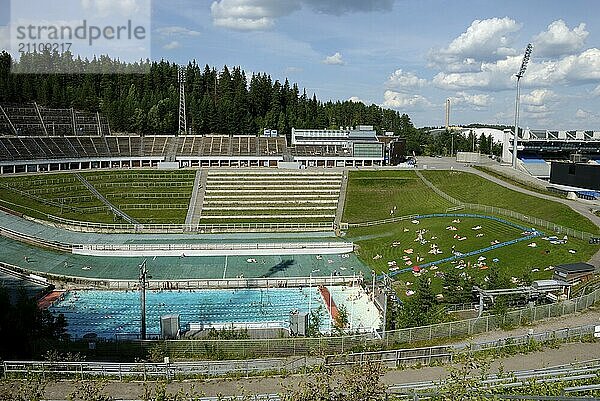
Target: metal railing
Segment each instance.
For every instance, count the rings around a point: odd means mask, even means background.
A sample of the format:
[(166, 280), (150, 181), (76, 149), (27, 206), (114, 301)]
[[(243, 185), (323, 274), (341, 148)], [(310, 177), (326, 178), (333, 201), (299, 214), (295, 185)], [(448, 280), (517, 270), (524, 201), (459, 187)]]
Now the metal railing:
[(549, 304), (525, 308), (508, 312), (503, 315), (490, 315), (469, 319), (418, 327), (387, 331), (382, 341), (388, 347), (396, 343), (411, 343), (421, 341), (428, 341), (442, 338), (463, 337), (491, 331), (503, 327), (516, 326), (553, 317), (557, 317), (585, 310), (600, 300), (600, 288), (589, 294), (558, 303)]
[[(219, 355), (224, 358), (251, 358), (259, 355), (267, 357), (338, 354), (346, 352), (357, 352), (366, 348), (380, 347), (386, 349), (393, 349), (399, 345), (445, 338), (464, 337), (491, 331), (503, 327), (520, 325), (552, 317), (556, 317), (584, 310), (600, 300), (600, 289), (587, 295), (559, 303), (526, 308), (509, 312), (502, 316), (493, 315), (453, 322), (387, 331), (383, 335), (377, 332), (342, 336), (305, 338), (301, 337), (245, 340), (211, 340), (207, 339), (189, 340), (171, 340), (163, 342), (166, 355), (176, 358), (195, 358), (202, 357), (209, 358)], [(145, 351), (157, 344), (156, 340), (135, 343)], [(324, 278), (326, 285), (331, 278)], [(316, 279), (312, 277), (312, 282), (315, 286)]]
[(282, 242), (280, 243), (186, 243), (144, 244), (82, 244), (72, 245), (73, 249), (92, 251), (166, 251), (207, 250), (221, 251), (231, 250), (281, 250), (285, 251), (296, 250), (333, 249), (338, 251), (353, 252), (353, 243), (349, 242)]
[[(308, 277), (302, 277), (256, 278), (236, 278), (214, 279), (196, 279), (150, 280), (147, 287), (150, 290), (161, 290), (226, 289), (249, 288), (276, 288), (299, 287), (326, 285), (356, 285), (361, 284), (364, 279), (362, 275), (346, 276), (335, 276)], [(50, 278), (63, 281), (67, 280), (72, 283), (85, 285), (100, 289), (117, 290), (135, 290), (139, 289), (139, 280), (100, 279), (79, 277), (73, 276), (49, 274), (44, 275)]]
[[(122, 363), (100, 362), (20, 361), (6, 361), (2, 363), (3, 373), (5, 378), (15, 375), (31, 373), (69, 377), (113, 377), (122, 380), (126, 378), (159, 378), (172, 379), (177, 377), (239, 375), (248, 375), (262, 372), (281, 373), (289, 373), (319, 366), (344, 366), (369, 362), (377, 362), (387, 367), (395, 367), (418, 364), (424, 365), (452, 362), (454, 356), (460, 354), (530, 344), (534, 341), (541, 342), (559, 340), (579, 339), (594, 333), (594, 326), (590, 325), (504, 339), (490, 342), (422, 348), (356, 353), (310, 358), (306, 356), (298, 357), (254, 359), (219, 361), (206, 360), (202, 361), (163, 363)], [(396, 390), (419, 387), (427, 388), (434, 382), (420, 382), (407, 385), (391, 386)], [(586, 364), (583, 368), (592, 367), (600, 367), (595, 360)]]
[(258, 373), (268, 371), (276, 374), (297, 372), (322, 363), (320, 359), (310, 359), (306, 357), (299, 357), (295, 358), (277, 358), (222, 361), (183, 362), (163, 363), (138, 363), (82, 362), (28, 361), (6, 361), (2, 363), (4, 378), (22, 374), (29, 374), (52, 375), (56, 377), (77, 377), (81, 379), (93, 377), (112, 377), (121, 380), (125, 378), (132, 379), (172, 379), (177, 377), (239, 375), (247, 376)]
[(492, 341), (476, 343), (465, 343), (453, 345), (389, 350), (369, 352), (351, 353), (343, 355), (329, 355), (325, 357), (325, 364), (332, 366), (357, 364), (367, 362), (378, 362), (388, 367), (396, 368), (400, 366), (417, 364), (430, 365), (434, 362), (438, 363), (451, 362), (454, 356), (460, 354), (502, 349), (529, 345), (533, 343), (545, 343), (555, 341), (566, 341), (576, 339), (580, 340), (595, 333), (595, 324), (555, 330), (532, 334), (504, 338)]
[(130, 233), (156, 232), (165, 233), (197, 232), (204, 233), (237, 232), (271, 230), (291, 231), (295, 230), (318, 231), (329, 231), (334, 229), (333, 222), (324, 222), (270, 223), (225, 223), (203, 224), (109, 224), (78, 221), (63, 218), (48, 214), (44, 214), (48, 220), (40, 220), (23, 215), (24, 218), (43, 224), (49, 224), (70, 230), (70, 231), (89, 232)]

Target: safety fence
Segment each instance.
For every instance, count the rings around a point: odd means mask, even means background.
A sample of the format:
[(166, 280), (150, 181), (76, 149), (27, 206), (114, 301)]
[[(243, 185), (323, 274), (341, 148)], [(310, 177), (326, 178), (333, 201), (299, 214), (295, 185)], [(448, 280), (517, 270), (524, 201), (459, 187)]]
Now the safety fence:
[(83, 244), (73, 245), (73, 249), (78, 250), (101, 251), (191, 251), (196, 250), (219, 251), (233, 251), (240, 250), (244, 251), (277, 250), (283, 252), (290, 252), (294, 253), (300, 250), (306, 251), (311, 250), (319, 250), (319, 253), (329, 253), (328, 250), (332, 253), (353, 252), (353, 242), (339, 242), (292, 242), (270, 243), (176, 243), (154, 244)]
[(595, 324), (555, 330), (512, 337), (508, 337), (488, 342), (463, 343), (454, 345), (379, 351), (329, 355), (325, 359), (325, 364), (332, 366), (357, 364), (367, 362), (377, 362), (389, 367), (396, 368), (400, 366), (419, 364), (424, 365), (430, 365), (434, 363), (443, 363), (451, 361), (454, 356), (466, 353), (473, 353), (493, 350), (500, 351), (504, 349), (531, 345), (535, 343), (541, 344), (551, 342), (556, 342), (576, 340), (581, 340), (594, 334), (596, 328)]
[[(226, 289), (275, 288), (301, 287), (325, 285), (331, 286), (336, 285), (360, 285), (364, 279), (362, 275), (344, 276), (332, 276), (306, 277), (252, 278), (201, 279), (167, 280), (148, 280), (147, 290), (184, 290), (207, 289)], [(57, 280), (99, 289), (116, 290), (139, 290), (139, 280), (97, 279), (63, 275), (43, 274), (50, 279)], [(15, 271), (29, 272), (25, 269), (15, 267)]]
[(231, 375), (236, 376), (249, 376), (255, 374), (268, 372), (275, 374), (300, 372), (312, 366), (322, 364), (322, 360), (304, 357), (292, 358), (274, 358), (222, 361), (180, 362), (146, 363), (127, 363), (93, 362), (15, 361), (4, 361), (2, 365), (4, 378), (15, 377), (24, 374), (38, 374), (54, 378), (67, 377), (76, 377), (81, 379), (102, 377), (122, 380), (143, 379), (175, 379), (179, 377), (205, 377)]
[[(600, 373), (600, 360), (595, 359), (538, 369), (512, 371), (507, 374), (500, 373), (487, 375), (479, 380), (477, 384), (480, 390), (481, 395), (477, 394), (477, 399), (489, 399), (494, 400), (507, 399), (537, 401), (592, 400), (597, 400), (597, 398), (578, 397), (566, 397), (565, 394), (572, 392), (600, 389), (599, 385), (589, 385), (565, 387), (558, 396), (547, 396), (500, 394), (501, 389), (526, 388), (534, 383), (539, 386), (543, 383), (558, 383), (579, 382), (590, 380), (597, 381)], [(445, 400), (450, 394), (437, 392), (444, 386), (445, 380), (406, 383), (400, 383), (389, 386), (387, 390), (389, 395), (395, 395), (395, 399), (424, 400), (437, 399), (443, 394)], [(401, 394), (405, 397), (398, 398)], [(490, 391), (497, 388), (495, 392)]]
[[(600, 300), (600, 288), (587, 295), (559, 303), (530, 307), (518, 310), (510, 311), (503, 315), (493, 315), (426, 326), (342, 336), (330, 337), (326, 336), (310, 338), (300, 337), (261, 339), (219, 340), (211, 339), (154, 341), (142, 341), (126, 344), (127, 347), (133, 347), (142, 352), (146, 352), (153, 347), (160, 346), (166, 356), (180, 359), (199, 358), (242, 359), (259, 357), (282, 357), (286, 356), (339, 354), (347, 352), (360, 352), (366, 349), (392, 349), (404, 344), (435, 340), (469, 336), (494, 330), (505, 327), (517, 326), (552, 317), (557, 317), (585, 310)], [(312, 278), (314, 286), (316, 279)]]
[(203, 376), (204, 377), (229, 375), (246, 376), (268, 372), (274, 374), (299, 372), (322, 366), (344, 366), (369, 362), (377, 362), (386, 367), (397, 368), (401, 366), (420, 365), (428, 365), (451, 362), (455, 356), (460, 354), (494, 350), (502, 351), (508, 347), (528, 346), (553, 342), (581, 340), (593, 334), (596, 326), (589, 325), (515, 337), (489, 342), (418, 348), (330, 355), (313, 357), (302, 356), (298, 357), (227, 360), (220, 361), (209, 360), (186, 362), (171, 362), (169, 357), (162, 363), (124, 363), (79, 361), (75, 362), (47, 361), (5, 361), (1, 364), (5, 378), (31, 373), (61, 377), (78, 377), (82, 379), (93, 377), (109, 377), (122, 379), (168, 379)]
[(396, 344), (405, 343), (412, 343), (422, 341), (430, 341), (436, 339), (468, 336), (491, 331), (503, 327), (517, 326), (549, 318), (562, 316), (585, 310), (600, 300), (600, 288), (589, 294), (562, 302), (536, 306), (510, 311), (502, 315), (490, 315), (469, 319), (438, 324), (434, 325), (387, 331), (381, 340), (386, 347)]
[(86, 232), (129, 233), (176, 233), (189, 232), (212, 233), (235, 232), (262, 231), (295, 231), (299, 230), (310, 231), (330, 231), (334, 229), (333, 222), (327, 222), (266, 223), (226, 223), (204, 224), (108, 224), (77, 221), (46, 214), (47, 221), (30, 218), (28, 219), (44, 224), (50, 224), (73, 231)]

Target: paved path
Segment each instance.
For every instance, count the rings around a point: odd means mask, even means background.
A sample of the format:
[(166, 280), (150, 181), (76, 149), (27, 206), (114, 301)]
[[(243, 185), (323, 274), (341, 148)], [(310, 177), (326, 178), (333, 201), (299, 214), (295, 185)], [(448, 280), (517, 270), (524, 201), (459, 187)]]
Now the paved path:
[[(525, 189), (507, 182), (478, 170), (470, 167), (465, 167), (464, 171), (472, 173), (510, 189), (526, 194), (540, 198), (561, 203), (567, 205), (573, 210), (590, 220), (600, 229), (600, 217), (591, 212), (591, 208), (589, 203), (585, 203), (578, 201), (554, 197), (549, 195), (541, 194), (537, 192)], [(596, 267), (600, 267), (600, 250), (592, 256), (588, 262)]]
[(336, 227), (339, 227), (342, 221), (345, 203), (347, 187), (348, 183), (348, 176), (349, 172), (346, 170), (344, 170), (341, 182), (340, 194), (337, 207), (334, 223)]
[(192, 224), (192, 220), (196, 210), (198, 206), (198, 194), (201, 184), (202, 170), (198, 169), (196, 172), (193, 188), (189, 203), (188, 210), (185, 221), (185, 224)]
[[(294, 375), (283, 378), (279, 377), (195, 380), (168, 383), (167, 388), (169, 392), (174, 393), (180, 390), (188, 391), (192, 388), (208, 396), (228, 396), (258, 394), (276, 394), (284, 392), (286, 388), (294, 387), (308, 378), (304, 376)], [(491, 364), (491, 374), (497, 373), (500, 366), (505, 373), (518, 370), (539, 369), (600, 358), (600, 348), (597, 343), (572, 343), (562, 345), (558, 349), (549, 348), (544, 351), (498, 359)], [(390, 385), (423, 381), (437, 381), (448, 376), (447, 367), (438, 366), (416, 369), (394, 370), (387, 371), (382, 378), (383, 384)], [(104, 390), (115, 398), (128, 400), (139, 399), (144, 390), (144, 384), (140, 382), (110, 382)], [(69, 393), (75, 388), (74, 381), (63, 381), (50, 384), (46, 389), (45, 398), (53, 400), (64, 400)], [(155, 388), (160, 384), (154, 383), (148, 383), (149, 388)]]

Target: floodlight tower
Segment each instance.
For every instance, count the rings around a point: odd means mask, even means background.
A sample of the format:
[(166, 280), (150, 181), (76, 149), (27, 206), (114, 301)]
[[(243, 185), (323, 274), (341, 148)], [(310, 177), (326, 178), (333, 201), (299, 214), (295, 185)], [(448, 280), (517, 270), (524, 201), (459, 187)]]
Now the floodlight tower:
[(533, 47), (531, 43), (526, 47), (521, 66), (519, 71), (516, 75), (517, 79), (516, 88), (517, 90), (515, 108), (515, 122), (514, 127), (513, 150), (512, 167), (517, 170), (517, 153), (519, 125), (519, 116), (520, 94), (520, 80), (523, 76), (527, 68), (527, 67)]
[(145, 259), (139, 266), (140, 273), (139, 278), (140, 295), (141, 307), (141, 332), (140, 334), (141, 340), (146, 340), (146, 290), (148, 282), (147, 266), (146, 264), (147, 260)]
[(179, 96), (179, 123), (178, 134), (183, 135), (187, 134), (186, 104), (185, 94), (185, 90), (186, 72), (184, 66), (179, 66), (178, 71), (178, 77), (180, 93)]

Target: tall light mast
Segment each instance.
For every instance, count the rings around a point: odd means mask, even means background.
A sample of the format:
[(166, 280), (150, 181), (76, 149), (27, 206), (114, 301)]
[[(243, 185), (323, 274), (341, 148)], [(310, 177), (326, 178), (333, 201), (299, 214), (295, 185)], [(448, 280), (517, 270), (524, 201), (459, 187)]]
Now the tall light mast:
[(178, 70), (179, 92), (179, 120), (178, 135), (187, 135), (187, 130), (186, 107), (185, 90), (186, 72), (184, 66), (179, 66)]
[(141, 313), (141, 327), (140, 334), (141, 340), (146, 340), (146, 290), (148, 282), (147, 266), (146, 264), (147, 260), (145, 259), (139, 266), (139, 287), (140, 291)]
[(524, 56), (522, 60), (521, 66), (519, 71), (516, 75), (517, 79), (516, 88), (517, 89), (515, 107), (515, 122), (514, 127), (513, 150), (512, 167), (517, 170), (517, 153), (519, 125), (519, 117), (520, 95), (520, 80), (523, 76), (527, 68), (527, 67), (533, 47), (531, 43), (526, 47)]

